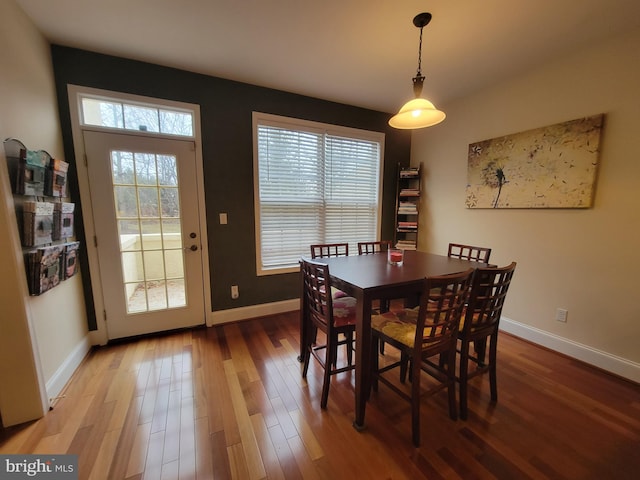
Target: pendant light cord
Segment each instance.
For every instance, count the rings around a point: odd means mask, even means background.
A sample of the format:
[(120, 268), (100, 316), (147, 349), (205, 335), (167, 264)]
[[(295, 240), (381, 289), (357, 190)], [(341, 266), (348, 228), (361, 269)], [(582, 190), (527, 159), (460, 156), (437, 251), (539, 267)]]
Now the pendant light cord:
[(422, 41), (423, 27), (421, 27), (420, 30), (419, 46), (418, 59), (418, 63), (417, 76), (421, 76), (421, 69)]

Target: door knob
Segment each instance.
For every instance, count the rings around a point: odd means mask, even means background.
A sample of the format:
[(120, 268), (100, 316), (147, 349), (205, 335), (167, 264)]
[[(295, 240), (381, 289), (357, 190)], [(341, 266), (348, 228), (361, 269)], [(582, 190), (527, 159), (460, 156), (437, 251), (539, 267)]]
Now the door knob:
[(194, 244), (189, 247), (184, 247), (185, 252), (186, 251), (188, 250), (192, 251), (196, 251), (198, 250), (198, 246)]

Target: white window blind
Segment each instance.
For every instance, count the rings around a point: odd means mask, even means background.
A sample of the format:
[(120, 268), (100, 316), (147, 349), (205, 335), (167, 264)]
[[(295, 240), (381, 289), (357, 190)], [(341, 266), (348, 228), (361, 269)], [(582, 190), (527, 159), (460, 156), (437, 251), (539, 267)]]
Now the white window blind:
[(384, 134), (345, 129), (341, 132), (340, 127), (321, 128), (319, 124), (288, 119), (284, 122), (273, 120), (273, 116), (262, 117), (253, 115), (257, 146), (256, 151), (256, 231), (259, 274), (276, 273), (298, 268), (299, 257), (310, 254), (310, 244), (350, 242), (350, 251), (357, 252), (357, 241), (376, 240), (378, 235), (380, 210), (379, 203), (381, 156)]

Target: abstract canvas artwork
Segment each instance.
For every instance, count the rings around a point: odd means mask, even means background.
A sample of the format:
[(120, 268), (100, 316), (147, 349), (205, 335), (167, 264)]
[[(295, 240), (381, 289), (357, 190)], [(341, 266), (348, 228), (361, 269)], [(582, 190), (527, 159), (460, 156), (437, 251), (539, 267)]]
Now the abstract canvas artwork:
[(468, 178), (466, 192), (466, 208), (588, 208), (592, 206), (598, 163), (600, 139), (605, 115), (600, 114), (506, 136), (470, 144), (468, 154)]

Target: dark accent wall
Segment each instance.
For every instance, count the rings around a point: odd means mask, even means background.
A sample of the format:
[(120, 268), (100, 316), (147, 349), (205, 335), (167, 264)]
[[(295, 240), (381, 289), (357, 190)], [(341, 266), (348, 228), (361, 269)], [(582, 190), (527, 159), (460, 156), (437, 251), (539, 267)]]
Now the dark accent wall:
[[(253, 176), (252, 112), (257, 111), (385, 133), (385, 164), (383, 182), (382, 238), (393, 239), (393, 233), (397, 163), (409, 165), (411, 133), (390, 128), (387, 123), (389, 114), (161, 66), (54, 45), (52, 54), (66, 159), (72, 165), (75, 160), (71, 131), (67, 85), (71, 84), (196, 104), (200, 105), (206, 213), (209, 244), (212, 307), (214, 311), (297, 298), (299, 294), (298, 274), (256, 276)], [(95, 330), (95, 313), (92, 306), (88, 271), (83, 271), (91, 328)], [(239, 285), (241, 296), (236, 301), (230, 298), (231, 284)], [(70, 176), (72, 198), (77, 189), (75, 170)], [(219, 212), (228, 212), (228, 225), (219, 225)], [(81, 260), (86, 269), (86, 257)], [(80, 202), (76, 193), (74, 200)], [(83, 224), (80, 218), (79, 231)]]

